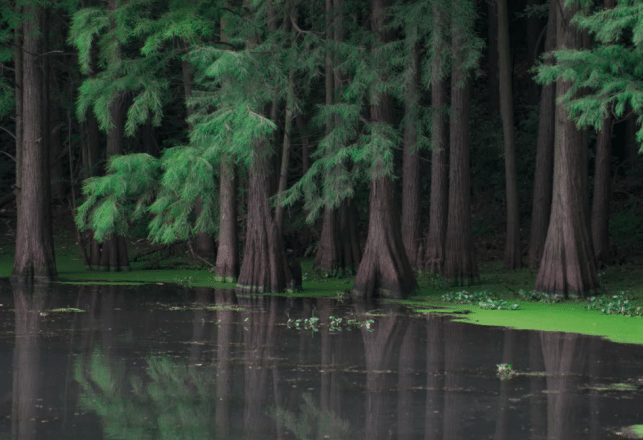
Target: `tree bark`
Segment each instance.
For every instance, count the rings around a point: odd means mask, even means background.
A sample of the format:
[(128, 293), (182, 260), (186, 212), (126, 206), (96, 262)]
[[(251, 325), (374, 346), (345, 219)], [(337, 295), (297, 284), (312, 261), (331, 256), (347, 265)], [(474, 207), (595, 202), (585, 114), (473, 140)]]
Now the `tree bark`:
[(239, 275), (239, 248), (237, 226), (237, 201), (236, 196), (237, 180), (235, 164), (226, 157), (222, 157), (220, 167), (220, 220), (216, 266), (216, 280), (220, 282), (227, 282), (231, 283), (236, 282)]
[(431, 160), (431, 181), (429, 227), (429, 234), (427, 239), (425, 255), (425, 266), (430, 273), (441, 275), (444, 261), (448, 206), (448, 161), (447, 148), (449, 141), (448, 119), (445, 112), (448, 101), (447, 83), (445, 79), (445, 63), (442, 55), (446, 45), (442, 37), (446, 27), (445, 18), (447, 12), (441, 9), (438, 1), (433, 4), (435, 36), (432, 42), (433, 56), (431, 63), (432, 76), (431, 81), (432, 121)]
[[(448, 220), (445, 246), (446, 252), (443, 274), (445, 278), (451, 280), (457, 284), (468, 284), (478, 279), (478, 270), (473, 239), (471, 219), (469, 129), (470, 87), (468, 73), (461, 68), (463, 55), (461, 47), (467, 30), (473, 27), (473, 23), (463, 24), (454, 19), (451, 24), (452, 34), (452, 49), (453, 59), (452, 63), (451, 92), (450, 150), (450, 174)], [(464, 80), (464, 85), (458, 84)]]
[[(568, 113), (563, 104), (557, 104), (556, 111), (554, 169), (552, 212), (541, 264), (537, 277), (535, 289), (542, 292), (567, 296), (577, 296), (598, 288), (597, 272), (586, 215), (585, 201), (586, 195), (582, 192), (586, 186), (583, 169), (587, 164), (580, 160), (583, 156), (582, 132), (577, 129), (574, 121), (568, 119)], [(570, 20), (578, 10), (578, 6), (564, 7), (562, 16), (557, 21), (557, 49), (574, 49), (582, 46), (581, 35), (576, 28), (570, 25)], [(571, 82), (560, 79), (556, 83), (557, 97), (563, 97), (571, 87)]]
[(514, 128), (514, 113), (513, 102), (509, 34), (509, 16), (507, 4), (507, 0), (497, 0), (498, 14), (498, 38), (499, 72), (500, 104), (503, 127), (507, 213), (506, 238), (506, 243), (504, 259), (504, 269), (509, 270), (515, 270), (522, 266), (520, 242), (519, 209)]
[(26, 18), (23, 25), (23, 118), (24, 128), (20, 162), (19, 203), (14, 267), (11, 277), (17, 280), (26, 281), (40, 280), (49, 281), (57, 277), (51, 228), (51, 219), (49, 193), (49, 169), (48, 152), (44, 147), (43, 92), (43, 69), (41, 53), (42, 45), (40, 34), (42, 27), (42, 11), (34, 6), (25, 6)]
[(412, 268), (417, 269), (420, 262), (418, 252), (420, 236), (420, 214), (421, 180), (420, 176), (421, 166), (419, 153), (416, 149), (417, 135), (416, 126), (419, 106), (420, 70), (419, 48), (416, 44), (411, 50), (411, 61), (408, 67), (410, 71), (410, 78), (407, 84), (407, 93), (405, 105), (406, 120), (404, 125), (403, 166), (402, 177), (403, 181), (402, 198), (402, 214), (401, 218), (403, 243)]
[(279, 232), (269, 203), (271, 182), (270, 169), (271, 158), (268, 154), (265, 141), (257, 140), (255, 144), (255, 151), (249, 179), (248, 206), (248, 212), (244, 250), (244, 256), (239, 276), (237, 287), (241, 292), (259, 293), (270, 292), (277, 293), (293, 288), (292, 278), (286, 257), (283, 240), (283, 236)]
[[(556, 87), (555, 83), (543, 85), (541, 94), (535, 171), (530, 240), (528, 259), (530, 268), (535, 269), (539, 267), (542, 256), (550, 218), (553, 183), (553, 174), (555, 130), (555, 105)], [(558, 14), (556, 2), (551, 2), (550, 5), (545, 44), (545, 52), (549, 52), (556, 48), (556, 18)], [(549, 65), (552, 60), (546, 60)]]

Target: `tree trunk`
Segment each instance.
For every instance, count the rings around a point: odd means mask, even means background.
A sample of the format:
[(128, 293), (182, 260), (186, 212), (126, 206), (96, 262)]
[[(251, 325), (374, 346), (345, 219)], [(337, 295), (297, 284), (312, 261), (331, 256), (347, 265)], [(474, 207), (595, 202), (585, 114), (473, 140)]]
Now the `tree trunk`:
[[(530, 17), (526, 19), (527, 23), (526, 33), (527, 37), (527, 53), (528, 57), (527, 59), (529, 68), (533, 67), (534, 63), (538, 58), (539, 53), (538, 49), (540, 45), (541, 20), (537, 17)], [(529, 82), (529, 87), (528, 100), (530, 105), (536, 105), (538, 100), (538, 92), (539, 86), (532, 78)], [(541, 4), (541, 0), (527, 0), (527, 4), (530, 6), (536, 6)]]
[[(370, 186), (368, 234), (363, 257), (359, 266), (353, 288), (353, 295), (362, 298), (372, 298), (378, 296), (393, 298), (403, 298), (419, 289), (402, 241), (399, 213), (394, 196), (394, 185), (391, 177), (383, 174), (383, 163), (379, 162), (375, 167), (374, 174), (379, 177), (372, 178)], [(385, 9), (388, 5), (387, 0), (372, 0), (372, 31), (378, 34), (378, 43), (386, 42), (388, 37), (385, 30)], [(379, 104), (370, 106), (371, 121), (390, 123), (391, 117), (391, 105), (389, 96), (383, 94), (375, 101)]]
[[(285, 121), (283, 145), (277, 194), (278, 200), (275, 212), (277, 226), (280, 234), (283, 234), (283, 228), (285, 208), (280, 202), (282, 195), (286, 190), (288, 178), (288, 172), (290, 157), (292, 127), (294, 98), (290, 93), (287, 98), (285, 113)], [(294, 94), (293, 73), (291, 71), (289, 81)]]
[(270, 292), (277, 293), (293, 288), (292, 278), (286, 257), (283, 240), (283, 236), (279, 232), (269, 203), (271, 183), (271, 177), (269, 172), (271, 159), (266, 150), (265, 141), (257, 140), (255, 144), (255, 151), (249, 179), (248, 208), (244, 255), (237, 286), (242, 292), (259, 293)]
[(419, 153), (416, 149), (417, 135), (416, 123), (418, 119), (420, 80), (420, 69), (419, 48), (416, 44), (412, 49), (411, 60), (408, 68), (411, 72), (411, 76), (407, 84), (407, 93), (405, 107), (406, 119), (404, 129), (404, 139), (403, 168), (402, 177), (403, 181), (402, 198), (402, 214), (401, 218), (403, 243), (412, 268), (417, 269), (420, 262), (418, 252), (420, 236), (420, 214), (421, 180), (420, 176), (421, 166)]
[[(327, 206), (324, 209), (322, 230), (318, 249), (314, 263), (313, 268), (318, 269), (322, 272), (324, 276), (337, 276), (340, 262), (339, 240), (337, 226), (337, 214), (335, 209)], [(325, 103), (327, 107), (334, 103), (334, 85), (333, 58), (330, 51), (326, 51), (325, 56), (325, 69), (324, 73), (325, 83)], [(326, 28), (330, 30), (333, 26), (333, 4), (332, 0), (325, 0)], [(326, 123), (326, 135), (330, 134), (333, 128), (333, 121), (329, 118)], [(334, 34), (329, 32), (328, 39)], [(333, 173), (328, 169), (327, 174)]]
[(498, 46), (498, 9), (495, 1), (487, 1), (488, 15), (488, 35), (489, 65), (488, 83), (489, 103), (489, 111), (491, 115), (497, 114), (500, 108), (499, 97), (499, 80), (498, 75), (499, 71), (498, 64), (498, 54), (497, 50)]
[(403, 246), (399, 219), (394, 198), (394, 185), (390, 177), (384, 176), (371, 181), (369, 204), (369, 219), (368, 234), (363, 256), (357, 272), (356, 278), (353, 288), (353, 295), (364, 298), (384, 297), (391, 298), (404, 298), (418, 289), (417, 283)]
[[(465, 37), (465, 32), (473, 27), (473, 23), (460, 23), (453, 18), (451, 26), (452, 32), (452, 56), (451, 99), (452, 103), (450, 127), (450, 177), (448, 211), (448, 221), (445, 246), (446, 252), (443, 274), (446, 279), (452, 280), (457, 284), (468, 284), (478, 279), (478, 270), (473, 239), (471, 219), (469, 129), (470, 87), (468, 73), (461, 68), (462, 44)], [(464, 85), (458, 84), (464, 80)]]
[(598, 133), (596, 144), (596, 150), (594, 184), (591, 226), (594, 252), (597, 263), (605, 265), (609, 263), (609, 220), (611, 192), (610, 188), (611, 180), (611, 149), (612, 123), (611, 116), (604, 119), (602, 128)]
[(509, 270), (514, 270), (522, 267), (520, 242), (519, 209), (514, 128), (514, 116), (511, 69), (509, 38), (509, 17), (507, 5), (507, 0), (497, 0), (498, 14), (498, 45), (499, 63), (500, 105), (503, 124), (505, 167), (506, 195), (507, 210), (506, 243), (504, 259), (504, 269)]
[(24, 6), (27, 18), (24, 22), (23, 33), (24, 37), (23, 50), (23, 144), (21, 149), (19, 193), (20, 202), (17, 214), (17, 228), (15, 256), (12, 278), (23, 281), (30, 281), (37, 279), (49, 281), (57, 276), (54, 253), (53, 240), (51, 232), (51, 219), (49, 193), (49, 170), (48, 151), (45, 150), (43, 140), (44, 134), (43, 103), (43, 77), (40, 32), (42, 28), (42, 11), (32, 6)]
[[(586, 215), (585, 202), (586, 195), (582, 192), (587, 182), (582, 181), (585, 174), (582, 167), (588, 165), (578, 158), (583, 157), (582, 132), (577, 129), (574, 121), (568, 119), (568, 113), (563, 104), (557, 104), (556, 111), (554, 169), (552, 212), (541, 264), (537, 277), (535, 289), (539, 291), (567, 296), (577, 296), (598, 288), (597, 272)], [(581, 46), (581, 35), (569, 22), (578, 9), (577, 5), (564, 8), (562, 17), (557, 20), (557, 49), (575, 49)], [(564, 96), (571, 87), (571, 82), (558, 79), (556, 86), (558, 98)]]
[(448, 201), (448, 161), (447, 148), (449, 141), (448, 119), (445, 112), (448, 101), (447, 83), (445, 79), (445, 63), (442, 55), (446, 45), (442, 37), (446, 27), (445, 18), (447, 12), (441, 9), (438, 1), (433, 4), (435, 37), (432, 42), (433, 58), (431, 62), (432, 77), (431, 82), (432, 117), (431, 164), (431, 182), (429, 228), (429, 233), (426, 245), (425, 258), (425, 266), (430, 273), (441, 274), (444, 262), (445, 245), (447, 225)]
[[(23, 137), (23, 94), (24, 90), (23, 83), (23, 45), (22, 30), (20, 27), (15, 30), (14, 47), (14, 64), (15, 72), (14, 72), (15, 86), (16, 115), (15, 128), (16, 171), (14, 191), (16, 195), (16, 200), (17, 210), (20, 211), (20, 194), (22, 159)], [(21, 8), (16, 5), (16, 13), (21, 14)]]
[(237, 226), (237, 201), (236, 197), (237, 181), (236, 171), (234, 163), (226, 157), (222, 157), (220, 167), (220, 220), (216, 266), (216, 280), (220, 282), (227, 282), (231, 283), (236, 282), (239, 275), (239, 248)]
[[(553, 182), (553, 173), (555, 130), (555, 105), (556, 87), (555, 82), (542, 86), (540, 107), (533, 197), (529, 252), (528, 259), (530, 268), (535, 269), (539, 267), (543, 252), (550, 217)], [(551, 2), (550, 5), (545, 44), (545, 52), (549, 52), (556, 48), (556, 18), (558, 14), (556, 2)], [(546, 61), (549, 65), (551, 60)]]
[[(129, 271), (130, 269), (125, 238), (121, 236), (114, 236), (104, 239), (101, 247), (100, 266), (101, 270), (108, 271)], [(109, 130), (107, 136), (107, 157), (122, 154), (122, 143), (124, 131), (124, 112), (121, 96), (114, 98), (110, 106), (110, 112), (112, 125)]]

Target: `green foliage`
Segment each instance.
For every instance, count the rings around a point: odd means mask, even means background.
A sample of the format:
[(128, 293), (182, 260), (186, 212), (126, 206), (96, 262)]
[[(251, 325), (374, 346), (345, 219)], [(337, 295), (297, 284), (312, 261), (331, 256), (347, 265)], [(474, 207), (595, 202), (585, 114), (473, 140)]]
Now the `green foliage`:
[(88, 362), (81, 360), (76, 362), (74, 370), (76, 380), (81, 386), (80, 406), (86, 410), (94, 411), (102, 420), (106, 435), (111, 438), (144, 440), (158, 438), (190, 439), (209, 437), (212, 433), (212, 409), (215, 404), (214, 386), (215, 377), (201, 373), (161, 356), (148, 358), (144, 377), (127, 375), (123, 363), (114, 363), (103, 351), (95, 350)]
[(299, 414), (296, 414), (282, 407), (278, 407), (273, 410), (271, 415), (279, 424), (283, 424), (293, 435), (298, 440), (311, 440), (319, 438), (330, 438), (338, 440), (352, 440), (361, 438), (357, 432), (351, 427), (348, 421), (342, 419), (332, 411), (319, 409), (313, 402), (313, 397), (307, 393), (302, 395), (304, 402), (300, 407)]
[[(541, 63), (536, 69), (536, 81), (542, 84), (550, 83), (559, 80), (571, 81), (572, 86), (562, 100), (579, 127), (593, 127), (598, 131), (601, 127), (604, 118), (610, 113), (619, 118), (623, 117), (628, 104), (638, 116), (637, 120), (640, 125), (643, 121), (643, 91), (640, 84), (643, 79), (643, 5), (639, 2), (619, 1), (616, 7), (610, 10), (600, 10), (590, 15), (577, 14), (571, 22), (593, 34), (597, 44), (591, 50), (559, 50), (552, 53), (557, 63), (550, 66)], [(643, 144), (643, 128), (637, 132), (637, 141)], [(579, 90), (583, 90), (583, 94), (579, 95)]]
[(604, 295), (599, 298), (593, 296), (588, 299), (588, 305), (584, 308), (587, 310), (598, 310), (601, 314), (610, 315), (639, 316), (643, 316), (643, 307), (633, 307), (630, 301), (632, 298), (629, 292), (620, 291), (616, 295), (612, 295), (611, 299), (606, 298)]

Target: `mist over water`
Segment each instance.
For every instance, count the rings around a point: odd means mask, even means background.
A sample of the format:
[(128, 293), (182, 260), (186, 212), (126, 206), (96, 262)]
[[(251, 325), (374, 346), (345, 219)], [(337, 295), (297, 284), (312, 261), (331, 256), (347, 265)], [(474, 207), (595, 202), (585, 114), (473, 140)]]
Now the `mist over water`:
[[(23, 286), (0, 283), (0, 438), (29, 439), (384, 439), (454, 440), (459, 439), (609, 439), (622, 427), (643, 423), (643, 346), (610, 343), (599, 338), (567, 333), (521, 331), (477, 326), (433, 315), (420, 315), (390, 304), (338, 303), (332, 299), (285, 298), (276, 296), (237, 296), (233, 291), (171, 286)], [(508, 380), (498, 378), (497, 364), (511, 364), (515, 375)]]

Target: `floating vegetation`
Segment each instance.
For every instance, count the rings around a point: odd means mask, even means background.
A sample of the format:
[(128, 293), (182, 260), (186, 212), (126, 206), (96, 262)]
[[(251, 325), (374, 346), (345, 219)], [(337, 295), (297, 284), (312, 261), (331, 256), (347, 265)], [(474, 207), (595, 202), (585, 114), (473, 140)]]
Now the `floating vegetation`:
[(604, 295), (599, 298), (595, 296), (588, 298), (588, 305), (584, 307), (587, 310), (598, 310), (601, 314), (610, 315), (637, 316), (643, 316), (643, 309), (640, 307), (633, 307), (630, 302), (632, 298), (629, 292), (625, 291), (619, 291), (616, 295), (612, 295), (611, 299), (606, 298)]
[[(337, 317), (330, 315), (328, 325), (330, 332), (337, 332), (345, 330), (350, 331), (355, 328), (365, 329), (372, 332), (373, 330), (372, 326), (376, 322), (372, 319), (360, 320), (355, 317), (347, 318)], [(289, 317), (286, 324), (288, 328), (299, 330), (309, 330), (315, 332), (319, 331), (322, 326), (327, 324), (322, 324), (319, 318), (315, 317), (313, 313), (313, 316), (309, 318), (303, 318), (295, 319)]]
[(83, 313), (86, 311), (78, 308), (69, 307), (67, 308), (59, 308), (48, 310), (44, 312), (40, 314), (47, 313)]
[(458, 292), (450, 292), (442, 295), (442, 300), (458, 304), (478, 304), (480, 308), (488, 310), (517, 310), (521, 307), (519, 303), (510, 304), (505, 300), (500, 298), (498, 294), (496, 293), (485, 291), (473, 292), (462, 291)]
[(502, 380), (508, 380), (512, 378), (516, 373), (513, 368), (513, 364), (502, 363), (501, 364), (497, 364), (497, 374), (501, 381)]
[(518, 292), (518, 294), (522, 300), (531, 302), (552, 303), (558, 303), (563, 300), (563, 296), (558, 294), (550, 294), (542, 292), (538, 292), (534, 290), (530, 291), (525, 291), (521, 289)]

